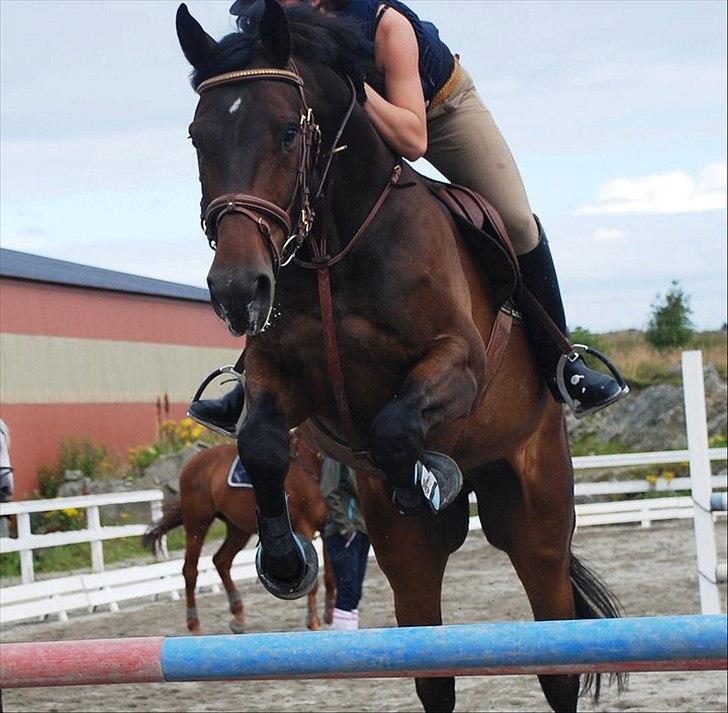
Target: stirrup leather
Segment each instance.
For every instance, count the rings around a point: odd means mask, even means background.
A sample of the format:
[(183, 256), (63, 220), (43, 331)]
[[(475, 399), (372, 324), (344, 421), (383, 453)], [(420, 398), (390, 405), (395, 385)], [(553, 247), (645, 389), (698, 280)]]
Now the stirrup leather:
[[(559, 392), (565, 403), (572, 411), (576, 418), (582, 418), (597, 411), (629, 393), (629, 387), (615, 365), (603, 354), (594, 348), (581, 344), (573, 344), (571, 353), (563, 353), (559, 359), (556, 370), (556, 382)], [(583, 409), (580, 403), (572, 398), (567, 389), (564, 376), (566, 363), (573, 362), (587, 354), (592, 356), (601, 362), (608, 369), (620, 388), (619, 395), (605, 403), (589, 409)]]
[[(245, 384), (245, 373), (238, 372), (234, 365), (227, 365), (219, 368), (210, 373), (204, 380), (199, 387), (192, 400), (191, 405), (200, 401), (205, 390), (213, 380), (222, 375), (229, 375), (239, 382), (244, 390)], [(198, 423), (215, 432), (221, 435), (234, 438), (239, 434), (247, 417), (247, 398), (244, 402), (242, 410), (233, 433), (217, 425), (199, 418), (188, 410), (188, 416)]]

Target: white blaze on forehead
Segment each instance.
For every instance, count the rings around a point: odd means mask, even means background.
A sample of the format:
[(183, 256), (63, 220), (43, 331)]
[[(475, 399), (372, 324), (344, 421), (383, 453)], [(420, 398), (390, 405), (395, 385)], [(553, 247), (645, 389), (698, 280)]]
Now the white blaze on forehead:
[(238, 97), (233, 104), (229, 107), (228, 112), (231, 114), (235, 113), (238, 110), (241, 105), (241, 99), (242, 98)]

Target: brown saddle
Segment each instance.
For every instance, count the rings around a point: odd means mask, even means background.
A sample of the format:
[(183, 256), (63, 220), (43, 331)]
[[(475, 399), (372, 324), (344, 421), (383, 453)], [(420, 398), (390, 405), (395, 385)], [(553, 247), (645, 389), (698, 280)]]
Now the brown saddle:
[(447, 184), (427, 179), (427, 185), (433, 195), (448, 211), (456, 224), (462, 237), (479, 260), (489, 279), (493, 292), (495, 306), (497, 310), (510, 302), (515, 302), (520, 295), (521, 288), (520, 275), (516, 254), (501, 218), (493, 206), (481, 195), (474, 191), (459, 185)]

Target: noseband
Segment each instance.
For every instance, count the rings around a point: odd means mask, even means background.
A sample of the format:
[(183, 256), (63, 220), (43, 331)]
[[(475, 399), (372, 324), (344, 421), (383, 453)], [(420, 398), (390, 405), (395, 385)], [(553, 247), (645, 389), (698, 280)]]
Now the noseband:
[[(342, 134), (356, 103), (356, 93), (350, 80), (352, 99), (338, 130), (322, 171), (317, 191), (312, 195), (311, 188), (312, 173), (318, 164), (321, 140), (321, 130), (314, 118), (313, 111), (306, 102), (303, 79), (296, 71), (268, 68), (260, 68), (226, 73), (207, 79), (197, 87), (197, 94), (222, 85), (259, 80), (279, 81), (293, 85), (298, 93), (300, 105), (300, 125), (301, 141), (298, 165), (289, 203), (285, 209), (271, 202), (256, 196), (240, 193), (224, 194), (213, 199), (201, 213), (201, 224), (211, 247), (216, 249), (219, 224), (226, 215), (237, 213), (246, 217), (256, 223), (271, 256), (274, 274), (293, 259), (297, 251), (311, 233), (315, 217), (315, 206), (322, 194), (328, 172)], [(270, 220), (282, 229), (286, 238), (280, 250), (272, 237)], [(298, 220), (294, 223), (291, 217), (296, 201), (299, 205)]]

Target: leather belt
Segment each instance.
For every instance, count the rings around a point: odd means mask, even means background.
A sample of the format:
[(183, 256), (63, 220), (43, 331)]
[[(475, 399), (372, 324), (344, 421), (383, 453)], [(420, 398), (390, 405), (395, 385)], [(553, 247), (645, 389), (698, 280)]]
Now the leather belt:
[(450, 76), (430, 101), (427, 105), (427, 111), (431, 110), (442, 104), (452, 93), (457, 85), (462, 75), (462, 69), (457, 55), (454, 55), (454, 67)]

